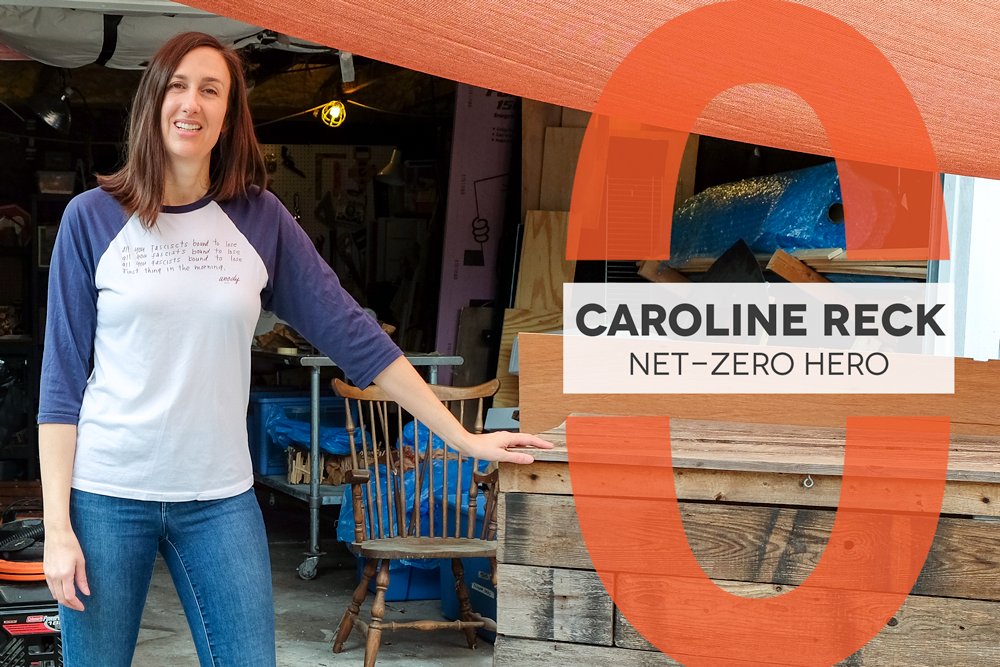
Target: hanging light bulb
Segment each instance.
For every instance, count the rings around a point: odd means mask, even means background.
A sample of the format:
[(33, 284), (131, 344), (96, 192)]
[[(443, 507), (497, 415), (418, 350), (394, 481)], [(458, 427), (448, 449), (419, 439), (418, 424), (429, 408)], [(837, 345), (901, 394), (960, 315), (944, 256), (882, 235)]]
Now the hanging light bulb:
[(344, 104), (338, 100), (333, 100), (314, 113), (314, 115), (318, 115), (324, 123), (331, 127), (337, 127), (342, 124), (346, 116), (346, 112)]

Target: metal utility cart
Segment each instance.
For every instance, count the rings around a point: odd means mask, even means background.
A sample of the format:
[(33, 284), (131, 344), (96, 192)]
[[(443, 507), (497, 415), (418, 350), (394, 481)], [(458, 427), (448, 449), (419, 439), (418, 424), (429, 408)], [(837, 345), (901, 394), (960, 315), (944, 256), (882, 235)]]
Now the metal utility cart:
[[(301, 579), (309, 580), (316, 576), (319, 557), (325, 554), (319, 550), (319, 511), (323, 505), (341, 505), (344, 485), (322, 487), (320, 483), (320, 451), (319, 436), (320, 414), (320, 373), (322, 367), (333, 367), (337, 364), (325, 356), (287, 355), (255, 352), (255, 354), (270, 360), (275, 360), (290, 366), (310, 367), (310, 484), (289, 484), (283, 475), (263, 475), (255, 472), (255, 481), (276, 490), (308, 503), (310, 519), (310, 532), (309, 549), (304, 560), (297, 569)], [(405, 354), (413, 366), (428, 366), (428, 382), (436, 385), (439, 366), (456, 366), (465, 362), (461, 356), (442, 356), (434, 354)]]

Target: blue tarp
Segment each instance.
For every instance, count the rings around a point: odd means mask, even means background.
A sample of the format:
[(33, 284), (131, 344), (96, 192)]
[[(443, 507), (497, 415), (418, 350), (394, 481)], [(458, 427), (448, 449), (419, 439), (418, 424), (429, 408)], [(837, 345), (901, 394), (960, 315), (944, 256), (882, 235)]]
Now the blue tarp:
[[(308, 449), (311, 441), (310, 423), (289, 418), (286, 414), (283, 407), (279, 405), (265, 405), (264, 410), (264, 423), (266, 431), (273, 441), (286, 450), (293, 443)], [(350, 455), (350, 443), (346, 429), (342, 426), (324, 426), (320, 425), (320, 448), (326, 452), (338, 455)]]

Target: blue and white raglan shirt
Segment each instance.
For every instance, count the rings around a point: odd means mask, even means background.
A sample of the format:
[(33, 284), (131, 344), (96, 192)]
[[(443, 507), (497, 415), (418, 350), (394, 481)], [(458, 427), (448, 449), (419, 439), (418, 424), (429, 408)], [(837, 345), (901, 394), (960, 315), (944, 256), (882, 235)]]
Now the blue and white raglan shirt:
[[(254, 484), (246, 428), (252, 338), (261, 307), (274, 312), (335, 361), (358, 386), (365, 387), (402, 352), (346, 292), (305, 233), (272, 193), (253, 188), (247, 196), (221, 202), (206, 198), (186, 206), (163, 208), (152, 231), (144, 230), (137, 216), (128, 217), (117, 201), (99, 187), (73, 198), (64, 213), (51, 261), (38, 423), (76, 423), (79, 432), (71, 487), (93, 493), (141, 500), (174, 501), (219, 499), (243, 493)], [(92, 351), (94, 366), (88, 377)]]

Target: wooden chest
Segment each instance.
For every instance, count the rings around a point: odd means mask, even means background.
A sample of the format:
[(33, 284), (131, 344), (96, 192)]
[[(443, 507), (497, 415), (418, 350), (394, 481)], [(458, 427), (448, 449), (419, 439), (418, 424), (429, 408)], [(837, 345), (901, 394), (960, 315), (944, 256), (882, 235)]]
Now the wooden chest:
[[(826, 548), (839, 500), (843, 450), (825, 449), (810, 440), (817, 434), (829, 436), (833, 425), (795, 426), (686, 420), (676, 416), (700, 416), (698, 409), (713, 411), (710, 420), (726, 413), (725, 397), (681, 397), (670, 397), (674, 476), (685, 532), (701, 568), (720, 587), (748, 598), (775, 595), (806, 580)], [(647, 642), (617, 610), (595, 570), (583, 540), (574, 502), (562, 429), (551, 429), (542, 436), (558, 444), (555, 450), (537, 453), (534, 465), (501, 464), (498, 567), (498, 635), (494, 664), (498, 667), (533, 664), (561, 667), (584, 665), (624, 665), (644, 667), (679, 665)], [(996, 382), (990, 379), (1000, 366), (982, 363), (971, 377), (956, 366), (956, 394), (947, 403), (966, 398), (958, 419), (952, 418), (952, 447), (942, 512), (931, 551), (906, 602), (873, 640), (840, 664), (846, 666), (925, 667), (1000, 665), (1000, 435)], [(559, 358), (550, 341), (543, 349), (522, 343), (522, 416), (537, 423), (583, 402), (591, 413), (597, 406), (606, 414), (650, 414), (651, 396), (633, 412), (618, 411), (632, 397), (561, 397), (559, 405), (538, 402), (561, 392), (561, 376), (549, 364), (545, 378), (532, 371), (532, 357)], [(896, 414), (935, 414), (928, 398), (914, 397), (909, 412), (890, 407)], [(791, 432), (803, 446), (782, 451), (766, 446), (778, 433), (786, 443)], [(846, 408), (830, 396), (830, 420), (842, 419), (837, 412), (857, 413), (860, 398)], [(782, 412), (765, 413), (768, 397), (757, 397), (765, 419), (784, 419)], [(748, 413), (748, 408), (735, 401), (731, 414)], [(971, 391), (982, 382), (993, 389), (982, 393)], [(886, 406), (873, 404), (867, 414), (878, 414)], [(524, 396), (525, 387), (546, 388)], [(893, 396), (889, 404), (904, 405), (902, 399)], [(821, 397), (802, 397), (819, 405)], [(817, 422), (815, 411), (805, 423)]]

